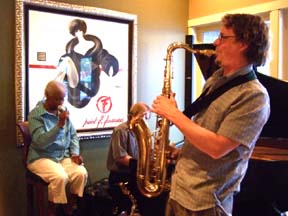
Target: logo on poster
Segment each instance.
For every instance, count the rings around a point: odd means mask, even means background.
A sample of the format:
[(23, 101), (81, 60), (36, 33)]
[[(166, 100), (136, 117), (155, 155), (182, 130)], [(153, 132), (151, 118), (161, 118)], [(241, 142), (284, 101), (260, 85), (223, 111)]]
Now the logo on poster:
[(103, 113), (107, 113), (111, 110), (112, 106), (111, 96), (110, 98), (110, 96), (103, 96), (99, 97), (97, 101), (96, 106), (99, 112)]
[(111, 97), (107, 96), (102, 96), (100, 97), (99, 97), (96, 103), (97, 110), (103, 114), (94, 118), (88, 119), (85, 120), (82, 127), (93, 125), (97, 128), (103, 127), (103, 128), (107, 126), (108, 125), (119, 124), (123, 122), (125, 120), (121, 117), (114, 118), (107, 114), (107, 113), (111, 111), (112, 106), (112, 102)]

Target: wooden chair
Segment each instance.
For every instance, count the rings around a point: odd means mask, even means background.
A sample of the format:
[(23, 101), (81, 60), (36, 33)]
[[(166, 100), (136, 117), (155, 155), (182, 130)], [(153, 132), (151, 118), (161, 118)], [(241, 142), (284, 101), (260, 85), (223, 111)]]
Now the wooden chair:
[[(38, 216), (42, 216), (46, 215), (47, 209), (46, 211), (45, 201), (44, 203), (48, 184), (42, 180), (39, 176), (33, 173), (27, 169), (27, 158), (30, 142), (31, 144), (31, 137), (29, 132), (29, 128), (28, 121), (23, 121), (25, 122), (20, 122), (16, 124), (20, 131), (22, 135), (23, 139), (23, 144), (20, 146), (22, 150), (22, 160), (25, 170), (26, 185), (27, 195), (27, 215), (30, 216), (34, 215)], [(34, 199), (34, 194), (36, 195), (35, 200)]]

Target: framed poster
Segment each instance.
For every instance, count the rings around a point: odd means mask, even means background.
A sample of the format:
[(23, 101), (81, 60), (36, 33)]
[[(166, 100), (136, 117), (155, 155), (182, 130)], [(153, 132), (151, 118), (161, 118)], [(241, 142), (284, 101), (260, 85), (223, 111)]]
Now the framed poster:
[(120, 12), (97, 8), (80, 5), (74, 5), (50, 1), (16, 0), (16, 50), (15, 71), (16, 105), (16, 121), (26, 120), (29, 113), (36, 105), (40, 101), (44, 99), (44, 90), (47, 83), (52, 80), (58, 80), (64, 83), (67, 88), (67, 95), (64, 103), (70, 113), (71, 120), (79, 133), (106, 133), (119, 124), (126, 120), (129, 107), (135, 102), (136, 92), (136, 44), (137, 16)]

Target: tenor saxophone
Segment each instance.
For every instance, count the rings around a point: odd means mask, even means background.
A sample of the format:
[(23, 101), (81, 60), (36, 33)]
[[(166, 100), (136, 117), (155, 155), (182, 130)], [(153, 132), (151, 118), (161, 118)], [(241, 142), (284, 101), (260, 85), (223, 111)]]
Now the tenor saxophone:
[[(156, 117), (156, 127), (155, 132), (151, 133), (147, 124), (143, 118), (139, 118), (130, 126), (135, 134), (138, 144), (138, 155), (136, 179), (138, 189), (145, 197), (157, 197), (165, 190), (169, 190), (170, 185), (168, 179), (166, 178), (167, 174), (167, 159), (169, 152), (168, 148), (169, 144), (169, 130), (170, 124), (169, 120), (158, 115)], [(164, 82), (162, 90), (162, 95), (169, 98), (171, 93), (171, 60), (173, 51), (179, 48), (182, 48), (194, 54), (202, 54), (208, 56), (212, 55), (216, 52), (213, 50), (197, 50), (184, 43), (174, 42), (167, 47), (166, 62), (164, 73)]]

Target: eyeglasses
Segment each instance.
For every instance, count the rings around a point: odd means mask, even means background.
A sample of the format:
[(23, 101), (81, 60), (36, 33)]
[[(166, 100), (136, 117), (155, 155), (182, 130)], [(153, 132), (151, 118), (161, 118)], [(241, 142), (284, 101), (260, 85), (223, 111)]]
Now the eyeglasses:
[(223, 35), (223, 33), (221, 33), (218, 35), (218, 39), (221, 41), (222, 41), (229, 38), (236, 37), (236, 35)]

